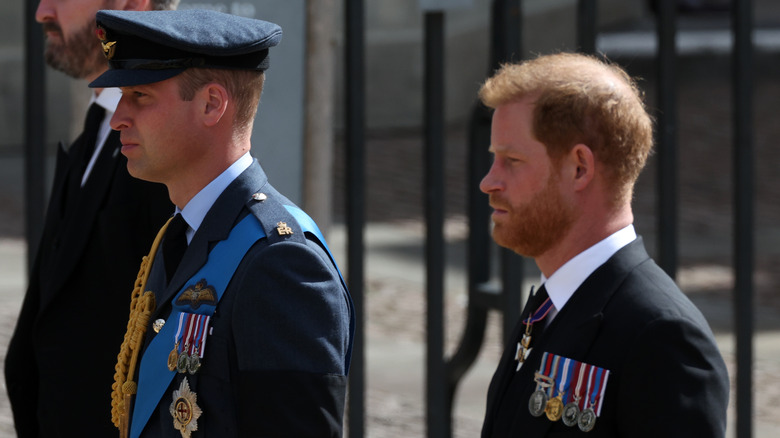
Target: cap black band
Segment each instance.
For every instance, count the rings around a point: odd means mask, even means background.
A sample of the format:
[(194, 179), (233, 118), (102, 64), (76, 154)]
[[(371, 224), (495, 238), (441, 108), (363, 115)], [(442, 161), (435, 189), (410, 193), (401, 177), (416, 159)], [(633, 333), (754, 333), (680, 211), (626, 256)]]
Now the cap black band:
[(156, 59), (134, 59), (112, 60), (108, 62), (111, 69), (138, 70), (156, 70), (179, 69), (185, 69), (193, 67), (199, 67), (203, 66), (207, 63), (204, 58), (183, 58), (179, 59), (160, 60)]

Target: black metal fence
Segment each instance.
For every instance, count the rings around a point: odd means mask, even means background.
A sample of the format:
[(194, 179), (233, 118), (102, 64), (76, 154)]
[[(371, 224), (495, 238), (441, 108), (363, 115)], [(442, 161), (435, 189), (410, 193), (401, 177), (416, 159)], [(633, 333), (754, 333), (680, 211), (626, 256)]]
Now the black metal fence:
[[(484, 107), (475, 106), (470, 123), (469, 178), (468, 294), (469, 302), (465, 327), (459, 346), (451, 357), (444, 357), (443, 272), (444, 245), (442, 200), (444, 196), (442, 149), (443, 145), (443, 11), (425, 12), (425, 175), (427, 323), (426, 400), (427, 437), (443, 438), (451, 436), (453, 398), (459, 382), (476, 358), (484, 338), (488, 310), (495, 309), (503, 312), (503, 333), (506, 338), (519, 315), (523, 259), (505, 250), (499, 252), (500, 283), (491, 282), (491, 248), (489, 230), (489, 209), (478, 189), (479, 181), (488, 170), (490, 159), (483, 145), (489, 144), (490, 114)], [(753, 21), (751, 0), (733, 0), (731, 10), (734, 41), (732, 53), (734, 195), (734, 312), (736, 332), (736, 436), (742, 438), (752, 437), (753, 289), (753, 168), (752, 107)], [(676, 275), (678, 260), (678, 135), (676, 58), (677, 0), (657, 0), (656, 6), (658, 105), (659, 113), (657, 131), (658, 177), (658, 262), (672, 277)], [(362, 194), (356, 193), (363, 181), (361, 171), (351, 166), (362, 165), (364, 121), (359, 119), (363, 103), (364, 71), (362, 64), (363, 39), (361, 34), (363, 0), (347, 0), (347, 98), (348, 230), (364, 229)], [(522, 2), (518, 0), (495, 0), (492, 4), (491, 57), (486, 72), (491, 72), (501, 63), (522, 52), (521, 33)], [(364, 433), (364, 361), (362, 356), (353, 361), (353, 374), (350, 378), (349, 430), (351, 437), (362, 437)], [(596, 51), (598, 1), (579, 0), (577, 8), (577, 43), (580, 50), (589, 54)], [(362, 235), (352, 231), (348, 248), (351, 289), (362, 309), (363, 279)], [(361, 335), (354, 351), (363, 351)], [(357, 327), (362, 332), (362, 320)]]

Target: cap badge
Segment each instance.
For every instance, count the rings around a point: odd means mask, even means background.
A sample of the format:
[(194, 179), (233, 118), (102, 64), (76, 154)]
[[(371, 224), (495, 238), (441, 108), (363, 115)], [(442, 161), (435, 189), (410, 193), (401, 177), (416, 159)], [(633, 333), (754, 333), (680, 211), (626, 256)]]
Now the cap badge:
[(112, 59), (114, 55), (116, 47), (116, 41), (107, 41), (107, 33), (105, 29), (99, 26), (96, 30), (96, 34), (101, 43), (104, 54), (107, 59)]
[(207, 284), (206, 279), (202, 279), (195, 284), (188, 286), (175, 301), (175, 305), (184, 305), (188, 303), (193, 310), (199, 308), (201, 304), (216, 305), (217, 303), (216, 292), (213, 286)]

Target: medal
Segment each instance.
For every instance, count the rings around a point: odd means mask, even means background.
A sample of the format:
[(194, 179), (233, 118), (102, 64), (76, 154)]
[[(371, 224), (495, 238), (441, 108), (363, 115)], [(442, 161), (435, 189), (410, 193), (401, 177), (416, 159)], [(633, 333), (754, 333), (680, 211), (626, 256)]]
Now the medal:
[(583, 377), (586, 374), (585, 369), (588, 365), (584, 363), (578, 363), (576, 368), (577, 372), (577, 384), (574, 392), (570, 395), (569, 400), (574, 399), (568, 402), (564, 407), (562, 415), (562, 420), (565, 425), (570, 427), (576, 425), (577, 423), (580, 412), (579, 404), (582, 397), (581, 393)]
[(573, 426), (577, 424), (580, 411), (577, 403), (573, 402), (569, 402), (564, 406), (561, 419), (563, 423), (567, 426)]
[(178, 350), (179, 345), (177, 341), (172, 350), (169, 354), (167, 364), (167, 366), (170, 371), (174, 371), (177, 369), (178, 359), (179, 359)]
[(198, 315), (197, 320), (197, 328), (193, 351), (190, 355), (187, 370), (190, 375), (197, 373), (200, 369), (205, 348), (205, 344), (207, 337), (208, 324), (210, 320), (210, 316), (206, 315)]
[(557, 421), (561, 419), (563, 412), (564, 404), (563, 406), (562, 397), (559, 393), (559, 395), (549, 400), (545, 408), (545, 413), (548, 419), (552, 421)]
[(530, 332), (531, 334), (531, 326), (526, 324), (526, 332), (524, 333), (521, 341), (517, 343), (517, 347), (515, 359), (518, 361), (516, 371), (519, 371), (525, 361), (530, 353), (530, 349), (529, 347), (531, 339)]
[(184, 347), (178, 358), (176, 371), (180, 373), (187, 373), (191, 353), (190, 351), (194, 344), (193, 339), (197, 326), (196, 321), (199, 315), (191, 314), (187, 313), (185, 317), (186, 324), (183, 337)]
[(582, 411), (579, 415), (577, 423), (580, 430), (584, 432), (588, 432), (592, 430), (595, 426), (596, 420), (596, 416), (595, 412), (592, 408), (588, 407)]
[(197, 373), (200, 367), (200, 344), (204, 330), (203, 324), (207, 318), (202, 315), (198, 315), (195, 321), (196, 329), (193, 350), (189, 357), (187, 365), (187, 371), (190, 375)]
[(189, 362), (189, 355), (186, 353), (189, 348), (189, 344), (184, 344), (184, 350), (179, 354), (176, 369), (178, 373), (186, 373)]
[(179, 316), (179, 320), (176, 334), (174, 336), (174, 346), (168, 357), (167, 366), (170, 371), (176, 371), (179, 358), (178, 349), (179, 351), (179, 337), (182, 332), (183, 323), (184, 319), (184, 314), (180, 312)]
[[(589, 378), (589, 383), (585, 401), (587, 405), (580, 414), (578, 420), (578, 427), (584, 432), (589, 432), (594, 428), (597, 418), (600, 414), (604, 392), (606, 388), (606, 382), (610, 371), (601, 368), (593, 367), (590, 374), (593, 375), (593, 384), (591, 387)], [(594, 375), (593, 369), (596, 370)]]
[(547, 393), (543, 390), (539, 389), (534, 392), (529, 400), (529, 412), (535, 417), (540, 417), (544, 413), (548, 398)]
[(560, 418), (560, 414), (562, 409), (562, 402), (553, 396), (555, 390), (556, 378), (558, 372), (561, 356), (557, 355), (553, 355), (553, 361), (550, 378), (550, 384), (547, 390), (547, 402), (544, 408), (544, 412), (548, 418), (554, 422), (558, 419), (552, 420), (556, 417)]
[(562, 368), (558, 374), (560, 375), (556, 382), (558, 385), (558, 395), (549, 400), (545, 409), (545, 412), (548, 418), (552, 421), (556, 421), (560, 420), (563, 414), (564, 403), (563, 402), (563, 395), (568, 389), (568, 384), (569, 372), (573, 365), (573, 361), (566, 357), (563, 363)]
[[(605, 389), (606, 381), (609, 371), (593, 366), (590, 370), (588, 378), (588, 382), (587, 391), (585, 397), (585, 405), (581, 413), (579, 414), (577, 423), (580, 430), (587, 432), (591, 431), (595, 426), (596, 420), (600, 412), (596, 412), (596, 403), (600, 402), (601, 394)], [(597, 408), (600, 410), (600, 406)]]
[[(183, 374), (185, 373), (194, 374), (198, 372), (201, 366), (203, 356), (209, 327), (208, 326), (210, 319), (209, 315), (192, 314), (183, 312), (179, 314), (179, 324), (177, 332), (174, 338), (174, 347), (168, 357), (168, 369)], [(179, 347), (183, 344), (183, 348)]]
[(549, 399), (548, 388), (554, 385), (554, 380), (548, 376), (550, 374), (553, 360), (553, 356), (546, 352), (543, 355), (539, 371), (536, 372), (534, 379), (537, 383), (536, 389), (530, 398), (528, 403), (529, 411), (534, 417), (538, 417), (544, 414), (547, 403)]
[(203, 412), (197, 404), (197, 394), (191, 391), (186, 376), (182, 381), (178, 389), (173, 391), (173, 401), (169, 407), (169, 411), (173, 418), (173, 424), (175, 429), (180, 431), (182, 438), (190, 438), (192, 432), (198, 430), (197, 420)]
[(187, 366), (187, 371), (190, 375), (194, 375), (200, 369), (201, 363), (197, 348), (196, 347), (195, 353), (189, 357), (189, 360)]
[(525, 332), (521, 340), (517, 345), (517, 349), (515, 358), (518, 362), (516, 371), (519, 371), (526, 359), (530, 353), (531, 334), (534, 323), (544, 319), (553, 307), (553, 304), (550, 298), (548, 297), (533, 314), (524, 320), (523, 323), (526, 327)]

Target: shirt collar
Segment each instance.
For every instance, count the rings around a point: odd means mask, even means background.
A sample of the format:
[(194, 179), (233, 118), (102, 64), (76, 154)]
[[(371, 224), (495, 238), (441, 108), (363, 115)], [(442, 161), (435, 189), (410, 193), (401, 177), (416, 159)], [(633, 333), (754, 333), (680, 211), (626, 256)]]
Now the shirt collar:
[(227, 187), (231, 183), (245, 170), (252, 164), (254, 160), (248, 151), (237, 160), (222, 173), (199, 192), (187, 203), (183, 209), (176, 208), (176, 213), (181, 213), (183, 218), (189, 226), (186, 232), (188, 243), (191, 242), (193, 236), (200, 226), (206, 215), (214, 203), (217, 199)]
[(112, 88), (104, 88), (99, 95), (92, 94), (92, 96), (90, 100), (90, 104), (94, 102), (101, 106), (105, 109), (107, 113), (114, 113), (122, 96), (120, 88), (110, 87)]
[(560, 311), (583, 282), (599, 267), (603, 264), (619, 250), (636, 239), (637, 235), (632, 224), (630, 224), (587, 249), (571, 259), (558, 269), (547, 279), (543, 274), (541, 279), (557, 311)]

